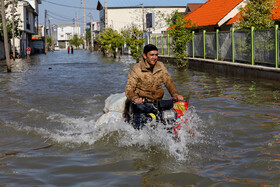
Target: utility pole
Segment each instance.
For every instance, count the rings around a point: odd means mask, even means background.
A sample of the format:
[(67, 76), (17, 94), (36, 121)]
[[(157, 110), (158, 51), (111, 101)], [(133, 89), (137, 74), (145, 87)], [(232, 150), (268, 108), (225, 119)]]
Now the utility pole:
[(145, 17), (144, 9), (144, 5), (142, 2), (142, 15), (143, 29), (143, 35), (145, 31), (145, 21), (144, 23)]
[(79, 19), (79, 15), (77, 13), (77, 19), (78, 31), (78, 35), (80, 39), (80, 28), (79, 30), (80, 26)]
[(94, 46), (93, 39), (93, 27), (92, 20), (93, 22), (92, 15), (92, 9), (91, 12), (91, 17), (90, 26), (91, 40), (91, 44), (90, 48), (92, 52), (94, 48), (92, 47)]
[(75, 19), (75, 34), (77, 34), (79, 38), (79, 35), (79, 34), (77, 30), (78, 25), (77, 24), (77, 14), (76, 12)]
[(86, 17), (85, 4), (85, 0), (84, 1), (84, 49), (86, 50), (87, 49), (86, 42)]
[(13, 48), (13, 59), (15, 62), (15, 25), (14, 23), (15, 19), (14, 21), (15, 6), (15, 0), (13, 0), (12, 5), (12, 34)]
[(55, 43), (54, 36), (55, 35), (54, 30), (54, 25), (52, 25), (52, 33), (51, 31), (52, 35), (52, 38), (51, 36), (52, 42), (52, 46), (53, 52), (55, 48), (54, 47)]
[(74, 28), (73, 35), (77, 34), (76, 33), (76, 14), (75, 17), (73, 20), (74, 24)]
[[(49, 33), (51, 40), (51, 44), (54, 44), (53, 43), (52, 38), (52, 34), (50, 24), (50, 20), (48, 18), (49, 29)], [(52, 49), (52, 45), (51, 46), (51, 51)]]
[(44, 35), (45, 49), (45, 55), (46, 55), (48, 50), (47, 39), (46, 26), (47, 12), (46, 8), (45, 10), (45, 20), (44, 31)]
[(11, 67), (9, 53), (8, 38), (8, 36), (6, 24), (6, 20), (5, 7), (4, 0), (1, 0), (1, 6), (2, 20), (3, 30), (4, 38), (4, 42), (5, 54), (6, 58), (7, 72), (10, 73), (11, 71)]
[(76, 33), (76, 18), (74, 19), (73, 17), (73, 25), (72, 32), (72, 36), (73, 38)]
[(107, 4), (107, 0), (105, 0), (105, 11), (104, 9), (105, 13), (105, 28), (108, 28), (108, 17)]

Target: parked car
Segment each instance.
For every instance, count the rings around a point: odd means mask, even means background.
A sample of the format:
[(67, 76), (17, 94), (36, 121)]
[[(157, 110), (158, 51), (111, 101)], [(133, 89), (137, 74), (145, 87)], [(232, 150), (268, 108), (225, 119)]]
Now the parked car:
[(54, 49), (55, 51), (59, 51), (60, 50), (59, 46), (55, 46)]

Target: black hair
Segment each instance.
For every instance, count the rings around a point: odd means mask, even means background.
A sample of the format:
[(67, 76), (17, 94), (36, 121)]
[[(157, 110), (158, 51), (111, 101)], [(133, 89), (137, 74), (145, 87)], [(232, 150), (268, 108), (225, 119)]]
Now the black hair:
[(143, 50), (143, 53), (146, 54), (150, 51), (154, 50), (158, 51), (158, 49), (155, 45), (151, 44), (149, 44), (145, 46)]

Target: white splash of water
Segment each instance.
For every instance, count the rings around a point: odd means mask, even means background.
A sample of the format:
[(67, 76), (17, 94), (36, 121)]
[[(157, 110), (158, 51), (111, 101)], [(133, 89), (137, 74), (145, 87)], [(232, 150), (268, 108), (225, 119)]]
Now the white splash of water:
[(142, 130), (136, 130), (130, 125), (121, 121), (117, 121), (110, 123), (105, 123), (101, 125), (96, 126), (101, 127), (97, 133), (103, 134), (99, 137), (110, 135), (114, 133), (112, 132), (117, 132), (118, 136), (115, 140), (116, 140), (115, 144), (121, 147), (138, 147), (142, 149), (150, 150), (150, 148), (155, 146), (165, 151), (169, 152), (170, 155), (178, 160), (187, 160), (189, 155), (189, 145), (193, 145), (200, 142), (200, 138), (202, 135), (196, 130), (198, 125), (201, 125), (201, 121), (194, 108), (195, 107), (190, 107), (185, 114), (188, 119), (188, 124), (180, 129), (177, 136), (173, 133), (168, 132), (163, 124), (157, 124), (157, 127), (155, 128), (150, 125), (145, 126)]
[[(49, 124), (38, 127), (34, 126), (16, 125), (17, 130), (25, 131), (28, 133), (33, 133), (41, 136), (47, 140), (45, 141), (51, 141), (68, 146), (94, 145), (98, 141), (105, 144), (113, 142), (107, 142), (114, 140), (113, 144), (122, 147), (139, 147), (137, 148), (150, 151), (152, 147), (156, 147), (159, 149), (169, 153), (169, 156), (173, 157), (177, 160), (181, 160), (183, 161), (188, 159), (190, 151), (190, 146), (200, 143), (202, 135), (196, 128), (203, 123), (202, 122), (196, 112), (194, 107), (189, 107), (185, 115), (188, 119), (188, 123), (179, 130), (177, 136), (173, 133), (168, 132), (163, 124), (158, 124), (156, 128), (148, 125), (141, 130), (135, 130), (131, 125), (126, 123), (122, 120), (117, 120), (111, 119), (105, 123), (97, 124), (98, 120), (85, 118), (75, 118), (60, 114), (49, 114), (46, 119)], [(33, 109), (29, 112), (39, 112)], [(16, 127), (14, 123), (12, 127)]]

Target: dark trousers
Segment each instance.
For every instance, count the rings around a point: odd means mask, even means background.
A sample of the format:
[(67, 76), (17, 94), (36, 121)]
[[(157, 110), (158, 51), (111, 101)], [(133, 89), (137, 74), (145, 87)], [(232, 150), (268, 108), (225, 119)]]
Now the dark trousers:
[(143, 128), (147, 122), (148, 119), (147, 116), (148, 113), (152, 113), (154, 110), (152, 106), (153, 105), (147, 104), (139, 104), (131, 103), (130, 106), (133, 114), (132, 123), (133, 127), (138, 130)]

